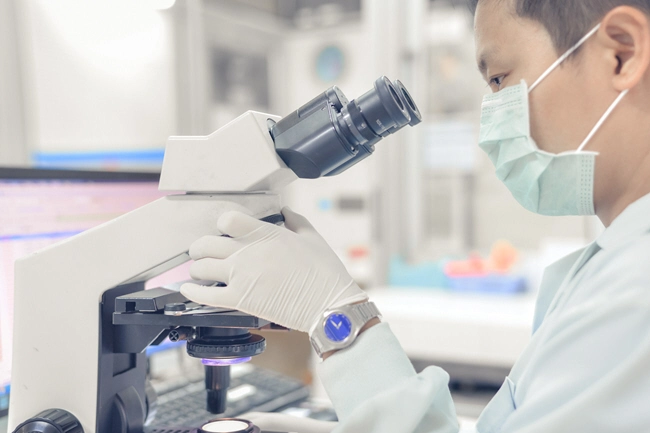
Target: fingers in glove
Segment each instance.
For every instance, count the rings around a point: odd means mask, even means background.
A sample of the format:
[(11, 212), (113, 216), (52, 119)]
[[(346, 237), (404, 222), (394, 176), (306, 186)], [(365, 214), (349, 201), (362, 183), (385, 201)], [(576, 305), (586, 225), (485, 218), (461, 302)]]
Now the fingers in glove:
[(194, 260), (198, 260), (206, 258), (225, 259), (229, 257), (240, 249), (242, 245), (231, 238), (220, 236), (204, 236), (193, 243), (190, 248), (189, 253), (190, 257)]
[(245, 236), (264, 226), (268, 223), (259, 220), (253, 217), (237, 211), (229, 211), (222, 214), (217, 223), (217, 229), (222, 233), (230, 236), (234, 238)]
[(224, 260), (209, 258), (206, 258), (195, 261), (190, 267), (190, 274), (193, 279), (200, 280), (206, 280), (220, 282), (227, 284), (229, 283), (232, 266)]
[(232, 309), (237, 309), (238, 297), (234, 292), (227, 287), (204, 286), (192, 283), (186, 283), (182, 285), (180, 290), (182, 295), (191, 300), (199, 304)]
[(338, 424), (334, 422), (317, 421), (309, 418), (304, 418), (277, 413), (263, 413), (253, 412), (242, 415), (241, 418), (251, 421), (263, 431), (285, 431), (303, 433), (330, 433)]
[(285, 227), (294, 232), (299, 234), (303, 233), (307, 231), (312, 232), (316, 232), (316, 231), (309, 221), (303, 216), (299, 214), (294, 212), (288, 207), (284, 207), (282, 210), (282, 213), (285, 219)]

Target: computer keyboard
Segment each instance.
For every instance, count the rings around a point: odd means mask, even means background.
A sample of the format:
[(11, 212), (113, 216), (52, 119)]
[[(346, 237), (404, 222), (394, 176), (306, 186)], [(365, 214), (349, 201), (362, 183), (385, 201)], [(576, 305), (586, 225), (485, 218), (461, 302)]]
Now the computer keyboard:
[[(302, 382), (275, 372), (250, 365), (231, 366), (231, 385), (228, 392), (228, 403), (226, 413), (217, 415), (209, 413), (206, 409), (206, 392), (203, 380), (186, 381), (182, 383), (159, 384), (155, 387), (158, 394), (156, 405), (156, 414), (153, 420), (145, 429), (146, 433), (191, 433), (192, 429), (212, 419), (221, 418), (236, 417), (250, 411), (271, 412), (282, 410), (297, 416), (308, 416), (316, 419), (335, 420), (335, 413), (330, 409), (312, 408), (310, 403), (306, 401), (309, 395), (309, 390)], [(0, 433), (5, 433), (7, 418), (0, 419)]]
[(231, 370), (231, 385), (228, 392), (228, 403), (226, 413), (217, 415), (209, 413), (206, 409), (206, 392), (203, 380), (188, 383), (180, 387), (169, 389), (158, 390), (157, 408), (155, 417), (147, 429), (150, 432), (172, 431), (176, 428), (192, 428), (212, 419), (234, 417), (251, 411), (272, 412), (306, 399), (309, 394), (308, 388), (299, 381), (275, 372), (250, 365), (241, 365)]

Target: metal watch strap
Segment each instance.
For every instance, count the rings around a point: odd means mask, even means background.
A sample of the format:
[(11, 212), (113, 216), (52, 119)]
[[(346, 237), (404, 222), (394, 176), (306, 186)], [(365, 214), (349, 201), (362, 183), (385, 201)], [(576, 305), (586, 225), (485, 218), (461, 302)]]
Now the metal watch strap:
[(374, 318), (382, 316), (381, 314), (376, 306), (373, 302), (364, 302), (366, 303), (352, 305), (353, 309), (358, 315), (359, 319), (363, 322), (363, 326), (368, 322)]
[[(321, 319), (310, 336), (311, 343), (318, 355), (322, 357), (323, 354), (334, 350), (340, 350), (348, 347), (353, 344), (362, 328), (371, 320), (375, 318), (381, 318), (381, 313), (373, 302), (366, 302), (361, 304), (353, 304), (329, 310), (324, 312)], [(333, 341), (328, 338), (324, 330), (324, 326), (328, 318), (335, 314), (342, 314), (348, 317), (351, 323), (351, 333), (344, 341), (338, 342)]]

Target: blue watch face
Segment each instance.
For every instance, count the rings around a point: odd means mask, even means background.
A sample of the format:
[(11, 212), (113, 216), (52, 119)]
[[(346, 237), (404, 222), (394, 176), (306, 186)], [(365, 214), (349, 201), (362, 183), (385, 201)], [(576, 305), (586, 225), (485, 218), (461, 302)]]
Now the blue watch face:
[(343, 314), (332, 314), (326, 318), (324, 328), (325, 333), (328, 339), (335, 342), (341, 342), (350, 336), (352, 329), (352, 325), (348, 317)]

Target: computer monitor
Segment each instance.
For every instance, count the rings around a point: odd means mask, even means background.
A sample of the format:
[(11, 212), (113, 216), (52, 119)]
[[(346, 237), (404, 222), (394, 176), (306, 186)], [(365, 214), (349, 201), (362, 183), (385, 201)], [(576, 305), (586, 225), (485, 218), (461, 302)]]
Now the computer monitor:
[[(164, 193), (158, 191), (159, 173), (134, 173), (6, 168), (0, 167), (0, 417), (7, 414), (11, 372), (13, 317), (14, 263), (19, 258), (96, 226), (162, 197)], [(180, 267), (147, 283), (148, 287), (160, 285), (189, 278), (187, 267)]]

